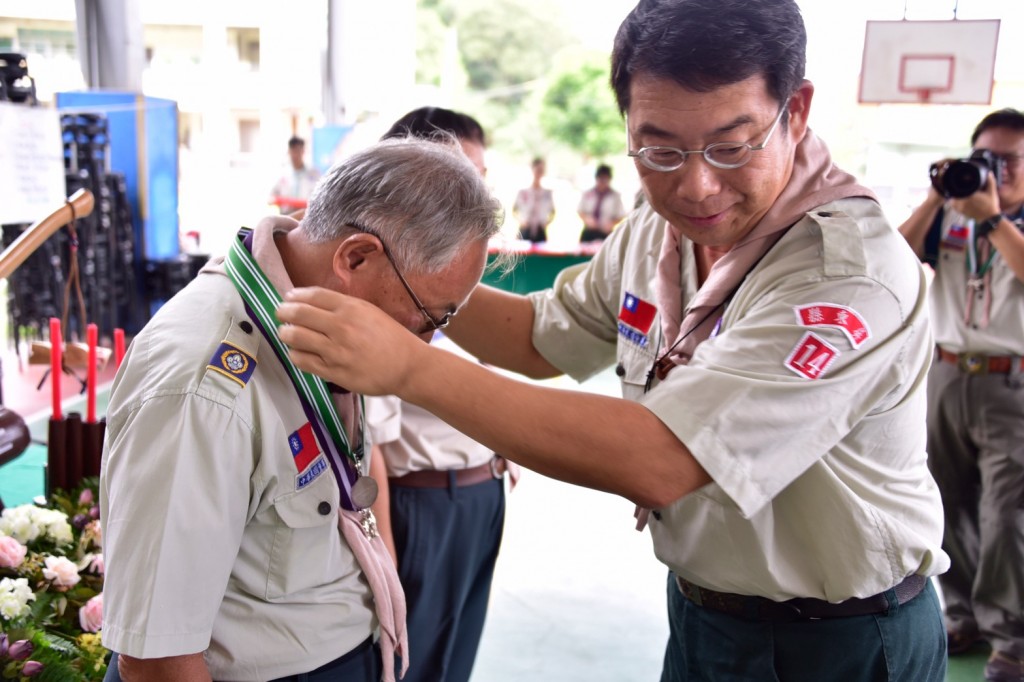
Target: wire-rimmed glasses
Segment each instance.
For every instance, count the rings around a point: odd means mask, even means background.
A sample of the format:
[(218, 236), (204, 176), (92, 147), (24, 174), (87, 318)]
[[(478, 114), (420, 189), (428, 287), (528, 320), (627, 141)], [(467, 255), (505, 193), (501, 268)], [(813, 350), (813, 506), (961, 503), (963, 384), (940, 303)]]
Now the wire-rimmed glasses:
[(743, 166), (752, 158), (753, 152), (765, 149), (785, 113), (788, 101), (781, 106), (774, 121), (762, 142), (753, 146), (748, 143), (728, 142), (711, 143), (701, 150), (689, 151), (667, 146), (650, 146), (628, 152), (629, 157), (636, 158), (647, 168), (661, 172), (671, 172), (683, 166), (688, 155), (699, 154), (713, 167), (721, 169), (735, 169)]

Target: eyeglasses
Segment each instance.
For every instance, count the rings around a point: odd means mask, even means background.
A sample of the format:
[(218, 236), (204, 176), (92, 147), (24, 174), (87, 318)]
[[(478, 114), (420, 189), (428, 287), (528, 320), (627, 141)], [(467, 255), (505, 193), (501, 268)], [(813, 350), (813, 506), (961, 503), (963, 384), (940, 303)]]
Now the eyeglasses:
[(398, 267), (390, 250), (379, 234), (365, 226), (353, 223), (348, 224), (360, 231), (375, 237), (380, 241), (383, 251), (393, 268), (401, 283), (420, 312), (425, 318), (433, 330), (439, 330), (449, 326), (451, 319), (458, 311), (448, 311), (440, 318), (433, 317), (415, 293)]
[(780, 109), (771, 127), (760, 144), (753, 146), (747, 143), (727, 142), (719, 142), (710, 144), (702, 150), (688, 151), (666, 146), (654, 146), (644, 147), (634, 152), (628, 152), (629, 157), (637, 158), (647, 168), (661, 172), (672, 172), (683, 166), (688, 155), (701, 154), (707, 163), (716, 168), (723, 169), (733, 169), (741, 167), (750, 161), (753, 152), (764, 150), (786, 111), (787, 100)]

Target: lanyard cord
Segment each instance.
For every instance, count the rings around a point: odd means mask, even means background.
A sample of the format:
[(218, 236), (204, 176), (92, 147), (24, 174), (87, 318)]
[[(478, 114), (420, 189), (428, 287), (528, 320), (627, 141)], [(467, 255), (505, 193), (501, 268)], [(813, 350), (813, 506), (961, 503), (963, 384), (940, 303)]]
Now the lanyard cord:
[(651, 390), (654, 378), (659, 370), (666, 368), (666, 362), (674, 349), (689, 336), (700, 327), (713, 315), (719, 310), (727, 308), (733, 297), (741, 287), (749, 275), (760, 263), (774, 247), (781, 238), (788, 232), (789, 227), (778, 232), (774, 243), (765, 250), (755, 261), (725, 299), (714, 307), (672, 344), (661, 356), (657, 358), (657, 350), (655, 354), (656, 358), (652, 364), (647, 374), (644, 389), (645, 394)]

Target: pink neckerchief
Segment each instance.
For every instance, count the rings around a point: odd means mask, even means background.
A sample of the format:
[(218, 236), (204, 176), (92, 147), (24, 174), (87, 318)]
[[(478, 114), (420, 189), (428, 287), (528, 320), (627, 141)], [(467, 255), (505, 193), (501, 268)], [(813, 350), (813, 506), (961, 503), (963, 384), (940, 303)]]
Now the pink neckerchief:
[[(838, 199), (861, 196), (877, 201), (872, 191), (858, 184), (854, 177), (834, 165), (826, 146), (809, 128), (804, 138), (797, 146), (792, 173), (787, 185), (760, 222), (724, 256), (715, 263), (683, 317), (681, 257), (681, 232), (668, 223), (657, 270), (656, 294), (664, 339), (672, 339), (665, 357), (673, 364), (664, 363), (668, 372), (673, 366), (688, 363), (699, 343), (709, 338), (717, 322), (714, 310), (725, 303), (756, 263), (773, 246), (786, 230), (810, 210)], [(686, 338), (673, 348), (674, 343), (687, 334)]]

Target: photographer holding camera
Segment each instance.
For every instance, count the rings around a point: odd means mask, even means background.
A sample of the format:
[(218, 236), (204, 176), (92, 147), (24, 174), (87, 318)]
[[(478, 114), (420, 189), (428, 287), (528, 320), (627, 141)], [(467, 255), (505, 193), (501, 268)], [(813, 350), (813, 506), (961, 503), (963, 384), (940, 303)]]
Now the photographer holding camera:
[(929, 195), (899, 229), (918, 255), (934, 268), (935, 276), (929, 293), (937, 352), (928, 380), (928, 460), (943, 497), (946, 525), (943, 549), (951, 556), (952, 568), (939, 579), (945, 599), (949, 654), (964, 653), (985, 639), (994, 649), (984, 671), (986, 681), (1024, 681), (1024, 386), (1024, 167), (1024, 113), (1007, 107), (989, 114), (976, 127), (971, 138), (973, 151), (968, 159), (943, 161), (932, 165)]

